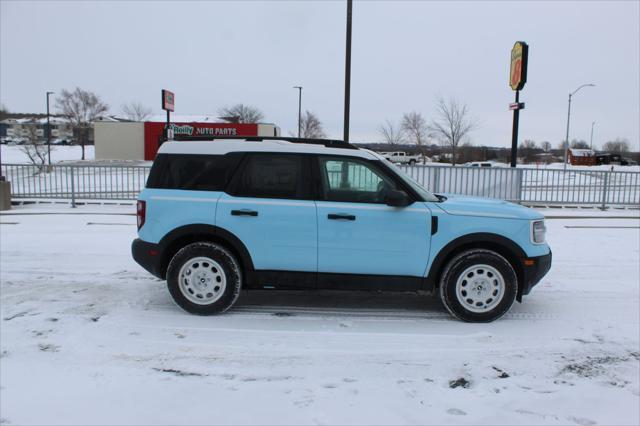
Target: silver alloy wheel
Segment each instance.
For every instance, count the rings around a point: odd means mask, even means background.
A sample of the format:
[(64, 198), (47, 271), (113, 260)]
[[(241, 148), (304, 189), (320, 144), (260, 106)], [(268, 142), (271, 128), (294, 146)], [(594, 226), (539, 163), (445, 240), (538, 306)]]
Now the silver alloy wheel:
[(459, 302), (465, 309), (475, 313), (482, 313), (490, 311), (498, 305), (504, 297), (505, 291), (505, 282), (501, 273), (494, 267), (484, 264), (479, 264), (469, 267), (460, 274), (456, 283), (456, 295)]
[(184, 263), (179, 272), (178, 278), (180, 291), (191, 302), (200, 305), (208, 305), (217, 301), (224, 293), (226, 286), (226, 275), (219, 263), (207, 257), (198, 257), (190, 259)]

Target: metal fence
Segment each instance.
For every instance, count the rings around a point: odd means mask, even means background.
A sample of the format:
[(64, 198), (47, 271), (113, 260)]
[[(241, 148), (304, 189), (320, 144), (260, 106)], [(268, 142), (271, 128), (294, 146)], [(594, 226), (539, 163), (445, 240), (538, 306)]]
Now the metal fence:
[[(496, 198), (525, 204), (594, 205), (605, 207), (611, 205), (640, 205), (640, 172), (572, 170), (509, 168), (494, 167), (488, 168), (456, 167), (429, 165), (399, 166), (405, 172), (430, 191), (438, 193), (449, 193)], [(2, 164), (2, 173), (11, 183), (12, 197), (16, 199), (66, 199), (74, 203), (80, 200), (134, 200), (143, 188), (150, 170), (150, 166), (106, 165), (57, 165), (41, 167), (21, 164)], [(377, 177), (361, 175), (360, 170), (358, 176), (351, 176), (349, 180), (371, 182), (372, 187), (378, 181)]]
[(434, 166), (419, 166), (401, 166), (401, 169), (424, 187), (435, 193), (448, 193), (495, 198), (518, 202), (522, 200), (520, 198), (522, 178), (521, 169), (497, 168)]
[(134, 200), (144, 187), (150, 170), (150, 166), (94, 165), (56, 165), (40, 167), (32, 165), (8, 164), (2, 164), (3, 175), (11, 184), (11, 192), (12, 198), (21, 199), (68, 199), (75, 205), (76, 200)]
[(493, 167), (489, 168), (434, 166), (400, 166), (404, 171), (422, 185), (434, 192), (470, 195), (502, 199), (525, 204), (598, 205), (605, 207), (609, 205), (640, 205), (640, 172), (614, 171), (567, 170)]

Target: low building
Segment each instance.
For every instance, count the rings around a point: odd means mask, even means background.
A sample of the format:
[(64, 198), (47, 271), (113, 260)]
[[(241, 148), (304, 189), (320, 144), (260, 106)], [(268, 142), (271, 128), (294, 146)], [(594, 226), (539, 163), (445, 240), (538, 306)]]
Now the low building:
[(534, 155), (536, 165), (541, 163), (548, 164), (553, 163), (558, 161), (562, 162), (562, 158), (560, 157), (554, 156), (552, 153), (548, 152), (544, 152), (542, 153), (538, 153)]
[[(166, 118), (162, 116), (154, 116), (143, 122), (123, 121), (114, 117), (110, 117), (93, 123), (95, 140), (95, 159), (142, 160), (150, 161), (154, 159), (158, 149), (164, 140), (163, 136), (166, 125)], [(219, 122), (216, 117), (208, 116), (193, 116), (172, 115), (169, 129), (177, 136), (280, 136), (280, 128), (274, 124), (268, 123), (235, 123)]]
[(596, 153), (596, 165), (622, 164), (623, 160), (620, 154), (614, 154), (603, 152), (599, 153)]
[(588, 149), (576, 149), (572, 148), (568, 150), (568, 158), (571, 165), (593, 166), (597, 164), (596, 154), (594, 150)]
[[(0, 136), (15, 140), (28, 139), (33, 135), (42, 140), (46, 139), (46, 134), (47, 118), (40, 115), (35, 115), (20, 118), (10, 117), (5, 119), (0, 122)], [(73, 138), (74, 134), (73, 127), (68, 119), (60, 116), (50, 116), (49, 123), (51, 131), (51, 139), (64, 139), (69, 140)]]

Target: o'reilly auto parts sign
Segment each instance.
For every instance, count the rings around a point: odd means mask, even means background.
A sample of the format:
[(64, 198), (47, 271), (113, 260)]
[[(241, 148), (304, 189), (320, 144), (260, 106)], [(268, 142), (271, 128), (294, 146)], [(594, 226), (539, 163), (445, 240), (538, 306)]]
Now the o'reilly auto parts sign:
[(193, 136), (238, 136), (237, 128), (230, 127), (232, 128), (226, 127), (222, 128), (218, 127), (213, 128), (209, 127), (196, 127), (189, 125), (178, 125), (172, 124), (169, 126), (169, 130), (172, 130), (174, 135)]

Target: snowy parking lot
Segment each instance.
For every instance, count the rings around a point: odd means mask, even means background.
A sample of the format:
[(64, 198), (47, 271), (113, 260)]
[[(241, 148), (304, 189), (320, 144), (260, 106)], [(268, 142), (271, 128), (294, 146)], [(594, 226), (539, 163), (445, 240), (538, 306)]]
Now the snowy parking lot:
[(490, 324), (467, 324), (453, 320), (435, 298), (410, 294), (330, 292), (244, 292), (235, 308), (223, 316), (199, 317), (183, 313), (172, 301), (163, 282), (147, 274), (130, 257), (130, 244), (136, 233), (132, 206), (55, 207), (25, 206), (0, 214), (0, 424), (600, 424), (640, 424), (640, 221), (638, 210), (604, 214), (596, 210), (582, 217), (550, 218), (546, 226), (555, 261), (550, 272), (521, 305), (517, 303), (504, 318)]

